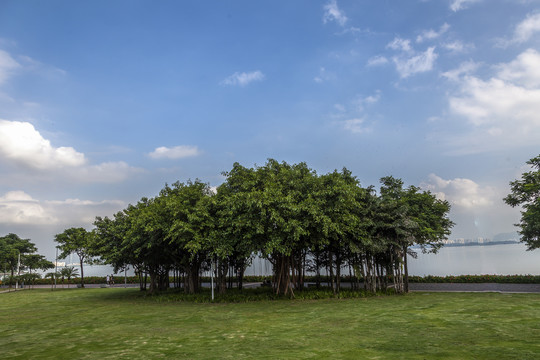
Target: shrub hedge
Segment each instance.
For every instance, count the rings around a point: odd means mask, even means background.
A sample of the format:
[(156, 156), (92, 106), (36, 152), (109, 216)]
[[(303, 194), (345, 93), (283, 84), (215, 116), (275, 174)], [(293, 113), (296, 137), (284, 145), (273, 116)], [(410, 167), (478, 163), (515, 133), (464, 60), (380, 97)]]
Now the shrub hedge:
[[(426, 275), (428, 276), (409, 276), (409, 282), (414, 283), (509, 283), (532, 284), (540, 284), (540, 275), (480, 275), (438, 276)], [(244, 276), (244, 283), (259, 282), (267, 282), (271, 281), (271, 276)], [(103, 284), (107, 281), (105, 277), (88, 276), (84, 279), (86, 284)], [(54, 281), (48, 277), (47, 279), (35, 279), (35, 285), (50, 285)], [(127, 284), (139, 284), (138, 277), (134, 276), (127, 277)], [(124, 284), (124, 276), (118, 276), (114, 278), (116, 284)], [(305, 282), (316, 282), (316, 276), (306, 276)], [(320, 282), (325, 283), (329, 282), (329, 277), (325, 276), (320, 276)], [(76, 284), (80, 282), (80, 278), (72, 278), (70, 284)], [(350, 277), (345, 276), (340, 280), (343, 282), (351, 282)], [(209, 282), (212, 280), (208, 277), (202, 277), (202, 282)], [(61, 280), (57, 280), (57, 284), (62, 284)], [(64, 280), (64, 284), (68, 284), (67, 280)], [(171, 282), (174, 280), (171, 278)]]

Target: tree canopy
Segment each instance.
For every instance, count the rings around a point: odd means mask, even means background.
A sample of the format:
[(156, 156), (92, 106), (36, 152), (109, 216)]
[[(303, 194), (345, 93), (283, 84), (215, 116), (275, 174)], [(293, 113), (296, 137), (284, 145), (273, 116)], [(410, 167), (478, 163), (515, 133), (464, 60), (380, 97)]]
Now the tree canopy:
[(511, 189), (511, 193), (504, 198), (505, 203), (513, 207), (520, 206), (522, 207), (520, 223), (516, 224), (520, 229), (521, 241), (525, 243), (530, 251), (540, 247), (540, 154), (526, 162), (531, 166), (532, 170), (522, 174), (521, 179), (510, 182)]
[(55, 236), (55, 240), (58, 244), (57, 248), (61, 251), (60, 258), (65, 258), (74, 252), (79, 258), (81, 274), (81, 287), (84, 287), (84, 276), (83, 265), (85, 261), (88, 262), (90, 258), (90, 252), (91, 254), (90, 246), (92, 239), (93, 233), (88, 231), (83, 228), (70, 228)]
[[(215, 269), (219, 291), (224, 292), (232, 283), (227, 284), (227, 275), (235, 274), (240, 289), (244, 271), (255, 255), (270, 260), (273, 270), (272, 287), (276, 293), (294, 295), (295, 290), (304, 286), (306, 272), (325, 273), (330, 277), (330, 285), (335, 292), (339, 291), (342, 272), (348, 270), (352, 279), (363, 278), (365, 290), (373, 291), (393, 285), (399, 293), (407, 290), (407, 256), (412, 245), (420, 245), (423, 251), (437, 251), (453, 224), (448, 218), (449, 202), (439, 200), (432, 194), (415, 187), (404, 188), (401, 180), (390, 177), (382, 178), (379, 196), (373, 187), (363, 188), (356, 177), (347, 169), (319, 175), (305, 163), (291, 164), (269, 159), (265, 165), (248, 168), (236, 163), (230, 171), (223, 173), (226, 181), (214, 191), (206, 184), (198, 180), (166, 185), (155, 198), (141, 198), (137, 204), (129, 206), (112, 217), (96, 217), (94, 234), (88, 246), (88, 253), (97, 256), (117, 269), (132, 266), (141, 277), (141, 289), (145, 288), (142, 278), (145, 273), (150, 276), (150, 291), (164, 290), (169, 286), (169, 274), (173, 272), (176, 285), (184, 288), (186, 292), (193, 293), (199, 291), (201, 270)], [(57, 239), (67, 246), (66, 235)], [(65, 251), (74, 251), (75, 247), (65, 247)]]
[(19, 270), (23, 271), (28, 270), (31, 274), (33, 270), (39, 269), (42, 270), (46, 270), (54, 267), (53, 263), (45, 259), (44, 255), (37, 254), (37, 249), (34, 243), (31, 242), (30, 239), (23, 239), (13, 233), (0, 237), (0, 264), (1, 270), (9, 270), (12, 280), (17, 274), (15, 273), (19, 264), (19, 255), (20, 257), (20, 266)]

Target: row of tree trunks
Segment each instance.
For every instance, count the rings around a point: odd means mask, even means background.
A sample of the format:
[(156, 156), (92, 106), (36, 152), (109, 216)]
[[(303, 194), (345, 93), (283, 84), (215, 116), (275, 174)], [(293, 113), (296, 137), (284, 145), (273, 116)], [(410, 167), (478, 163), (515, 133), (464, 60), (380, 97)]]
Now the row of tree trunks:
[[(329, 276), (329, 286), (336, 295), (341, 289), (341, 269), (348, 265), (351, 289), (360, 289), (360, 278), (364, 279), (364, 290), (374, 292), (388, 289), (388, 280), (392, 281), (396, 293), (408, 293), (407, 245), (392, 246), (387, 253), (374, 255), (368, 252), (349, 255), (347, 261), (343, 261), (341, 254), (328, 249), (326, 253), (327, 261), (326, 269)], [(294, 297), (294, 289), (302, 289), (304, 285), (307, 262), (307, 251), (303, 251), (289, 256), (274, 253), (270, 260), (273, 266), (273, 288), (276, 294), (282, 294)], [(237, 288), (242, 291), (246, 262), (237, 263), (233, 266), (226, 260), (216, 261), (216, 286), (220, 294), (226, 293), (226, 289), (233, 287), (233, 278), (237, 278)], [(194, 259), (188, 267), (174, 270), (173, 281), (176, 287), (183, 287), (186, 293), (195, 293), (199, 291), (201, 285), (200, 271), (202, 263), (201, 259)], [(146, 272), (141, 265), (133, 265), (135, 271), (139, 278), (140, 290), (147, 290), (147, 276), (150, 275), (150, 292), (163, 291), (169, 287), (169, 277), (170, 269), (162, 267), (153, 269), (146, 266)], [(320, 279), (321, 275), (320, 271), (322, 263), (321, 252), (312, 252), (314, 264), (313, 268), (316, 272), (316, 287), (320, 287), (321, 283)]]

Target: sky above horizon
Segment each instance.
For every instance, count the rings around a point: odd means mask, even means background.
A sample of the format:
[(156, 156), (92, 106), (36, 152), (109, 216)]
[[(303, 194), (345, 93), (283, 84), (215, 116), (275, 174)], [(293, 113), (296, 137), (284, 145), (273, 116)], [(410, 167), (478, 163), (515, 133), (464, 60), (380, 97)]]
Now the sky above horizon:
[(509, 193), (509, 183), (526, 170), (525, 162), (540, 153), (540, 0), (402, 0), (194, 1), (2, 1), (0, 8), (0, 235), (15, 233), (36, 243), (40, 252), (50, 257), (54, 254), (53, 236), (71, 226), (91, 228), (95, 216), (109, 216), (144, 197), (156, 196), (166, 183), (198, 178), (216, 187), (223, 182), (222, 172), (230, 169), (235, 161), (245, 166), (262, 165), (268, 158), (295, 163), (303, 161), (320, 174), (347, 167), (364, 186), (379, 185), (379, 178), (389, 175), (432, 192), (452, 203), (451, 219), (456, 223), (450, 238), (492, 237), (498, 233), (515, 232), (520, 210), (508, 207), (501, 199)]

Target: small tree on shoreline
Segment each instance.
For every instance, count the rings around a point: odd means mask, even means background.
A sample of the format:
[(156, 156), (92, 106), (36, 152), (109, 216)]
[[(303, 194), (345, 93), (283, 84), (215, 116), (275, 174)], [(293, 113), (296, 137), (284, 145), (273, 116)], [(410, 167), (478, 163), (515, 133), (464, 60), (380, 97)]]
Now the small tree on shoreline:
[(521, 179), (510, 182), (511, 188), (511, 193), (504, 198), (505, 203), (513, 207), (522, 206), (520, 224), (514, 224), (520, 228), (521, 241), (526, 244), (529, 250), (540, 248), (540, 154), (526, 162), (531, 166), (532, 170), (528, 172), (523, 173)]
[(87, 231), (83, 228), (70, 228), (55, 236), (55, 242), (59, 243), (58, 247), (61, 251), (60, 258), (65, 258), (74, 252), (79, 258), (81, 273), (81, 287), (84, 287), (84, 276), (83, 265), (86, 260), (90, 259), (90, 246), (93, 233)]

